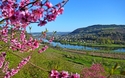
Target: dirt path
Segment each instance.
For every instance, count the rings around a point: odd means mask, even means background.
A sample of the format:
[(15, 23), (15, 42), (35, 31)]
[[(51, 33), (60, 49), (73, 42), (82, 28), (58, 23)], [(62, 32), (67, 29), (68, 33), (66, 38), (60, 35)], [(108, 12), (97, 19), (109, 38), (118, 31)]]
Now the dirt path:
[(121, 59), (125, 59), (125, 54), (113, 53), (108, 53), (96, 52), (89, 52), (79, 51), (75, 50), (63, 49), (65, 51), (76, 53), (83, 54), (87, 54), (92, 56), (96, 56), (110, 58), (114, 58)]

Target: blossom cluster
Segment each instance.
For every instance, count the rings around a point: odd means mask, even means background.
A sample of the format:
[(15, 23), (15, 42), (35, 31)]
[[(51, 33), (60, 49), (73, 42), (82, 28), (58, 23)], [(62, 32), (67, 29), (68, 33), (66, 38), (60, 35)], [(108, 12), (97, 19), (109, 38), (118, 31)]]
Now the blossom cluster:
[(5, 60), (6, 54), (7, 53), (3, 52), (0, 54), (0, 67), (1, 69), (3, 65)]
[[(34, 23), (38, 23), (38, 26), (43, 26), (49, 22), (54, 21), (58, 15), (62, 14), (63, 10), (64, 10), (62, 6), (62, 5), (64, 2), (63, 0), (62, 2), (55, 5), (55, 6), (51, 4), (48, 0), (45, 0), (47, 1), (43, 3), (41, 0), (36, 0), (32, 2), (30, 1), (32, 0), (21, 0), (20, 2), (16, 2), (16, 0), (0, 0), (0, 10), (1, 14), (0, 16), (3, 20), (2, 22), (6, 23), (7, 24), (3, 25), (2, 29), (0, 31), (0, 40), (5, 42), (6, 43), (10, 42), (10, 48), (13, 50), (20, 50), (21, 52), (25, 52), (30, 50), (34, 50), (39, 47), (39, 41), (37, 40), (33, 40), (31, 37), (28, 41), (26, 38), (26, 28), (29, 24)], [(18, 38), (16, 33), (18, 33), (15, 31), (18, 31), (21, 30), (20, 37)], [(12, 35), (8, 36), (9, 32), (8, 33), (9, 28), (11, 30), (11, 34)], [(52, 42), (52, 39), (51, 40)]]
[(45, 51), (48, 47), (46, 44), (43, 48), (42, 46), (42, 49), (41, 49), (37, 52), (41, 53)]
[(2, 70), (3, 74), (4, 72), (5, 74), (4, 78), (9, 78), (13, 76), (18, 73), (19, 70), (26, 64), (28, 64), (26, 63), (30, 60), (31, 56), (29, 56), (25, 58), (18, 64), (17, 68), (14, 69), (14, 68), (10, 70), (9, 69), (9, 62), (5, 61), (6, 53), (4, 52), (3, 51), (0, 55), (0, 68), (4, 68)]
[(104, 74), (105, 73), (104, 69), (101, 64), (94, 64), (89, 68), (84, 68), (82, 72), (82, 74), (83, 78), (106, 78)]
[(14, 68), (10, 70), (7, 70), (8, 66), (5, 64), (6, 65), (4, 69), (6, 69), (6, 70), (5, 72), (4, 70), (5, 74), (4, 78), (9, 78), (13, 76), (18, 73), (21, 68), (26, 64), (28, 64), (26, 63), (30, 60), (31, 56), (27, 56), (29, 57), (23, 59), (18, 65), (17, 68), (14, 69)]
[(51, 37), (49, 41), (50, 43), (54, 40), (54, 36), (52, 37)]
[(21, 32), (20, 39), (15, 38), (11, 39), (11, 43), (9, 44), (11, 44), (10, 48), (13, 50), (19, 50), (21, 52), (25, 52), (30, 50), (34, 50), (39, 47), (40, 42), (39, 44), (38, 40), (34, 39), (31, 37), (30, 37), (28, 41), (25, 37), (25, 34), (22, 34)]
[[(63, 11), (62, 4), (60, 3), (54, 6), (48, 1), (48, 0), (44, 3), (43, 4), (41, 0), (35, 0), (31, 5), (31, 1), (29, 0), (21, 0), (20, 3), (17, 3), (16, 0), (4, 0), (0, 1), (1, 2), (3, 3), (0, 6), (0, 8), (2, 15), (0, 16), (7, 20), (8, 23), (14, 25), (15, 28), (25, 28), (32, 22), (38, 22), (38, 25), (41, 26), (45, 25), (47, 22), (54, 21), (58, 15), (62, 14)], [(44, 19), (41, 19), (42, 18)]]
[(8, 41), (8, 26), (6, 24), (1, 31), (0, 29), (0, 40), (4, 41), (6, 44)]
[(68, 71), (63, 71), (59, 72), (56, 70), (51, 70), (50, 77), (53, 78), (80, 78), (80, 75), (76, 73), (77, 74), (69, 74)]

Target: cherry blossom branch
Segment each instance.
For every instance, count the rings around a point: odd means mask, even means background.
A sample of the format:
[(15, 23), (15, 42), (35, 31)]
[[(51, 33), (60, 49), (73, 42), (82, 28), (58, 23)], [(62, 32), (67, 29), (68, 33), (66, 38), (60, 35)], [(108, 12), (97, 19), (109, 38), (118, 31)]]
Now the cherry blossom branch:
[[(36, 0), (36, 1), (28, 3), (28, 4), (21, 8), (22, 9), (23, 9), (27, 6), (31, 4), (33, 4), (38, 1), (40, 0)], [(62, 2), (63, 4), (59, 9), (62, 7), (64, 7), (65, 4), (66, 6), (66, 3), (70, 0), (63, 0)], [(0, 23), (5, 21), (6, 20), (10, 18), (6, 18), (1, 20), (0, 19)], [(43, 4), (40, 6), (42, 6), (49, 0), (45, 0), (47, 1)], [(33, 23), (40, 23), (38, 22), (30, 22)]]
[[(64, 9), (63, 10), (63, 6), (70, 0), (64, 0), (60, 3), (57, 3), (59, 4), (53, 6), (48, 0), (47, 0), (43, 3), (39, 0), (33, 0), (33, 2), (30, 2), (30, 0), (21, 0), (21, 2), (16, 4), (14, 0), (7, 0), (5, 1), (1, 1), (0, 10), (2, 11), (0, 15), (0, 18), (3, 18), (0, 22), (3, 26), (1, 30), (0, 31), (0, 40), (4, 42), (5, 44), (4, 46), (0, 45), (2, 46), (1, 51), (3, 48), (6, 52), (3, 52), (2, 52), (0, 57), (4, 60), (2, 61), (0, 61), (1, 67), (2, 67), (5, 61), (5, 56), (7, 51), (14, 55), (18, 57), (19, 58), (23, 59), (18, 65), (16, 68), (9, 70), (6, 71), (5, 78), (9, 78), (13, 76), (18, 73), (18, 72), (24, 65), (28, 63), (35, 67), (39, 68), (40, 69), (49, 73), (50, 73), (49, 71), (36, 65), (29, 61), (32, 55), (34, 50), (40, 47), (40, 42), (42, 42), (30, 36), (28, 39), (26, 33), (26, 28), (29, 24), (34, 23), (38, 23), (38, 26), (43, 26), (49, 22), (53, 21), (55, 20), (57, 16), (62, 14)], [(23, 56), (19, 56), (19, 55), (13, 52), (9, 51), (9, 50), (22, 52), (30, 52), (29, 56), (25, 58)], [(42, 53), (44, 51), (49, 47), (47, 46), (45, 46), (38, 50), (38, 53)], [(54, 39), (54, 37), (52, 37), (49, 42), (52, 42)], [(45, 36), (46, 36), (46, 33), (42, 34)], [(34, 6), (38, 7), (36, 8), (32, 7)], [(55, 75), (51, 75), (51, 77), (53, 76)], [(31, 5), (31, 6), (28, 5), (32, 4)], [(11, 31), (10, 29), (11, 27)], [(4, 48), (5, 46), (5, 50)], [(6, 24), (3, 24), (4, 23)], [(21, 35), (18, 35), (19, 34)], [(5, 67), (6, 69), (6, 66)]]
[(33, 4), (37, 2), (38, 1), (40, 0), (36, 0), (33, 2), (31, 2), (27, 4), (23, 7), (21, 8), (23, 9), (27, 6), (31, 4)]

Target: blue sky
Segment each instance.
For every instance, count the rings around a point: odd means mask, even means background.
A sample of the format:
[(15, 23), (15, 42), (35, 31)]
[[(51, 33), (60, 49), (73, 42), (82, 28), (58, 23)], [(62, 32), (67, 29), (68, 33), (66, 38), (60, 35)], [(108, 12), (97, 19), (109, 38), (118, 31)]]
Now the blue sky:
[[(58, 17), (57, 18), (55, 21), (51, 22), (50, 22), (44, 26), (42, 27), (38, 27), (37, 24), (33, 24), (29, 25), (32, 26), (32, 32), (40, 32), (46, 29), (46, 27), (49, 31), (50, 32), (54, 31), (61, 32), (69, 32), (74, 30), (78, 28), (85, 27), (92, 25), (99, 24), (118, 24), (118, 25), (120, 24), (125, 25), (125, 0), (69, 0), (69, 1), (64, 7), (64, 13)], [(63, 0), (49, 0), (54, 4), (55, 4), (62, 1)], [(29, 32), (29, 29), (26, 30)]]

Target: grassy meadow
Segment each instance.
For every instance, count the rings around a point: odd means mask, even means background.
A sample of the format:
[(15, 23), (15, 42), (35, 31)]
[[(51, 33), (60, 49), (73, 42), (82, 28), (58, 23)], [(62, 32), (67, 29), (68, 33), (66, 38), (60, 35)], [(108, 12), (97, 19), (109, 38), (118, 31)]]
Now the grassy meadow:
[[(69, 71), (70, 73), (73, 72), (71, 73), (76, 73), (76, 72), (80, 74), (83, 68), (85, 67), (89, 67), (92, 65), (90, 64), (97, 63), (101, 63), (105, 69), (107, 75), (109, 75), (109, 73), (115, 64), (118, 63), (120, 67), (116, 70), (115, 69), (114, 75), (120, 75), (121, 70), (122, 71), (125, 71), (125, 60), (116, 59), (106, 58), (90, 56), (88, 53), (87, 55), (75, 53), (69, 52), (67, 52), (62, 49), (48, 48), (46, 51), (40, 54), (37, 51), (37, 50), (33, 52), (32, 58), (30, 59), (30, 63), (31, 62), (36, 65), (40, 67), (45, 69), (45, 71), (44, 71), (28, 63), (19, 71), (20, 72), (11, 78), (48, 78), (50, 73), (46, 72), (47, 71), (49, 71), (53, 69), (55, 69), (59, 71), (66, 70), (64, 71)], [(6, 59), (11, 62), (10, 63), (9, 67), (12, 68), (16, 68), (16, 67), (21, 60), (22, 59), (17, 56), (13, 55), (11, 52), (7, 52), (7, 57)], [(27, 51), (26, 53), (12, 52), (23, 57), (25, 57), (30, 54)]]

